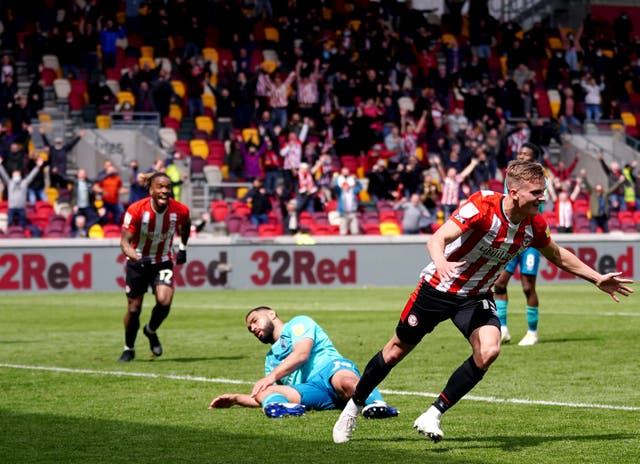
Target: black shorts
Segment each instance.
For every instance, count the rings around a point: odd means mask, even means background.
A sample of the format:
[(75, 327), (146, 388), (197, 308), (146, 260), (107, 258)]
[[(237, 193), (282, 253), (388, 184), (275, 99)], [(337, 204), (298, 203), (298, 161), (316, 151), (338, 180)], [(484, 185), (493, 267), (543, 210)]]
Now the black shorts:
[(129, 261), (127, 261), (126, 268), (126, 295), (129, 297), (134, 297), (142, 295), (147, 292), (150, 285), (155, 292), (155, 288), (159, 285), (164, 285), (173, 288), (174, 286), (173, 261), (167, 261), (156, 264), (148, 264), (143, 267), (137, 266)]
[(401, 341), (414, 345), (419, 343), (426, 334), (431, 333), (440, 322), (450, 319), (462, 334), (468, 339), (473, 331), (480, 327), (490, 325), (499, 328), (500, 323), (497, 317), (494, 301), (492, 295), (487, 295), (472, 297), (459, 297), (436, 290), (422, 280), (410, 297), (401, 316), (396, 329), (396, 334)]

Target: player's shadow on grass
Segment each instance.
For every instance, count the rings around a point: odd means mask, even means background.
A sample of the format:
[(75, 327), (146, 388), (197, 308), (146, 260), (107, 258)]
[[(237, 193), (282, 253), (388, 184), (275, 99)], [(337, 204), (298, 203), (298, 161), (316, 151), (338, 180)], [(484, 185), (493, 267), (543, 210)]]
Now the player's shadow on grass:
[(637, 438), (637, 436), (632, 434), (624, 433), (623, 434), (569, 435), (564, 434), (556, 436), (549, 435), (545, 436), (492, 436), (472, 438), (468, 437), (448, 438), (440, 445), (433, 446), (440, 446), (455, 442), (455, 446), (444, 446), (442, 451), (449, 451), (454, 448), (457, 449), (491, 449), (496, 448), (506, 451), (520, 451), (527, 448), (534, 447), (554, 442), (601, 442), (627, 440)]
[(601, 339), (601, 337), (597, 337), (575, 337), (574, 338), (568, 337), (544, 338), (537, 343), (541, 344), (562, 343), (576, 343), (591, 342), (596, 341)]
[[(360, 441), (338, 446), (331, 442), (330, 428), (323, 428), (320, 434), (309, 432), (300, 421), (283, 420), (273, 423), (257, 415), (258, 420), (246, 420), (250, 415), (240, 415), (233, 421), (213, 416), (207, 421), (201, 421), (201, 412), (196, 412), (193, 417), (197, 424), (166, 425), (164, 417), (140, 419), (140, 409), (132, 413), (139, 420), (125, 421), (100, 417), (100, 411), (96, 412), (97, 417), (71, 417), (64, 413), (31, 413), (0, 408), (0, 430), (19, 431), (0, 451), (1, 462), (89, 462), (93, 464), (124, 464), (132, 462), (159, 462), (187, 464), (222, 464), (237, 463), (248, 464), (315, 463), (364, 463), (387, 464), (424, 462), (424, 450), (420, 447), (408, 450), (385, 448), (384, 441)], [(449, 456), (439, 456), (438, 464), (481, 464), (481, 460)], [(307, 423), (306, 427), (314, 427), (313, 423)]]

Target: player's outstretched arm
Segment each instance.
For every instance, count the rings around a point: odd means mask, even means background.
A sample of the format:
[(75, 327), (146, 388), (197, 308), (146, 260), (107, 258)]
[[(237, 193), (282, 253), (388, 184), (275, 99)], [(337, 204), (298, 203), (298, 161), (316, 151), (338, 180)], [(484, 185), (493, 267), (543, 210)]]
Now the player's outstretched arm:
[(222, 408), (229, 408), (235, 405), (246, 407), (260, 407), (260, 403), (254, 398), (249, 395), (245, 394), (239, 394), (228, 393), (219, 396), (213, 399), (209, 406), (209, 409)]
[(621, 272), (615, 272), (602, 275), (590, 267), (568, 250), (560, 246), (552, 240), (548, 246), (540, 250), (543, 255), (550, 261), (560, 268), (568, 272), (596, 285), (600, 290), (610, 295), (618, 303), (620, 300), (617, 295), (628, 296), (634, 291), (626, 285), (634, 282), (630, 279), (620, 278)]

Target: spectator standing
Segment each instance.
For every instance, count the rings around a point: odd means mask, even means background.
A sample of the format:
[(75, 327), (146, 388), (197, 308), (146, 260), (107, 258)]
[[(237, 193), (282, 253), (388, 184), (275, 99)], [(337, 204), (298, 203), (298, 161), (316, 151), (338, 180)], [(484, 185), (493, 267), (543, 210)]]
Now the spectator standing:
[(272, 139), (264, 134), (264, 127), (259, 128), (259, 133), (262, 133), (265, 146), (262, 158), (262, 164), (265, 174), (265, 187), (269, 195), (273, 195), (282, 177), (281, 169), (282, 163), (281, 158), (274, 147)]
[(94, 186), (95, 191), (99, 194), (107, 214), (111, 216), (111, 222), (120, 226), (121, 217), (124, 212), (124, 208), (120, 200), (120, 194), (128, 192), (126, 188), (123, 184), (121, 177), (114, 164), (107, 165), (105, 176), (100, 179)]
[(318, 82), (321, 78), (320, 69), (320, 59), (316, 58), (313, 62), (313, 69), (307, 69), (311, 66), (299, 60), (296, 65), (298, 107), (302, 116), (318, 118), (319, 114), (318, 108), (319, 98)]
[(584, 177), (584, 183), (590, 195), (589, 201), (591, 218), (590, 219), (590, 232), (595, 233), (599, 227), (605, 233), (609, 231), (608, 224), (610, 208), (609, 196), (625, 183), (626, 179), (624, 175), (621, 175), (618, 181), (606, 190), (600, 182), (594, 186), (591, 185), (587, 177)]
[[(624, 175), (619, 162), (613, 161), (608, 165), (604, 160), (603, 152), (598, 152), (598, 158), (601, 166), (604, 172), (606, 173), (608, 181), (608, 185), (613, 185), (617, 183), (620, 177)], [(612, 190), (608, 196), (610, 207), (615, 210), (623, 210), (627, 207), (624, 201), (624, 187), (621, 185), (613, 191)]]
[(587, 73), (581, 81), (581, 85), (585, 92), (585, 102), (586, 122), (599, 122), (601, 116), (602, 94), (605, 88), (604, 76), (601, 76), (601, 82), (597, 83), (595, 78), (591, 73)]
[(93, 186), (93, 182), (88, 177), (85, 169), (80, 168), (77, 173), (76, 178), (73, 183), (71, 194), (71, 203), (74, 216), (80, 215), (84, 216), (89, 227), (100, 221), (95, 206), (95, 199)]
[(557, 166), (552, 163), (548, 153), (544, 151), (543, 158), (543, 163), (546, 168), (552, 173), (554, 177), (558, 179), (562, 182), (569, 180), (574, 169), (579, 161), (580, 157), (579, 153), (576, 153), (573, 160), (568, 166), (562, 161), (558, 161)]
[(614, 20), (612, 24), (612, 28), (616, 41), (619, 46), (625, 46), (629, 44), (630, 37), (633, 30), (633, 24), (626, 11), (627, 10), (622, 10), (619, 16)]
[(360, 233), (360, 227), (357, 214), (358, 210), (358, 195), (362, 189), (361, 183), (355, 176), (351, 175), (347, 167), (343, 167), (339, 175), (335, 175), (334, 186), (337, 191), (337, 210), (340, 216), (340, 235), (347, 235), (349, 232), (352, 236)]
[(129, 199), (128, 203), (131, 204), (148, 196), (148, 191), (146, 187), (146, 179), (144, 174), (140, 172), (137, 160), (130, 161), (129, 172)]
[(273, 80), (266, 73), (266, 87), (269, 104), (271, 111), (271, 116), (274, 124), (282, 127), (286, 127), (288, 118), (288, 91), (296, 77), (296, 74), (293, 70), (284, 81), (279, 74), (276, 74)]
[(67, 173), (68, 158), (69, 154), (80, 140), (86, 134), (86, 130), (80, 130), (76, 136), (66, 143), (61, 136), (56, 136), (52, 145), (42, 126), (39, 130), (45, 145), (49, 149), (50, 177), (50, 183), (53, 187), (62, 188), (66, 188), (68, 182)]
[(307, 211), (314, 212), (315, 208), (315, 200), (318, 190), (317, 186), (309, 167), (308, 163), (301, 163), (297, 175), (297, 188), (296, 197), (298, 206), (298, 212)]
[(243, 198), (244, 201), (250, 204), (251, 208), (250, 216), (249, 217), (252, 224), (257, 227), (262, 224), (269, 224), (269, 215), (268, 215), (272, 208), (271, 202), (265, 187), (261, 178), (254, 178), (252, 187)]
[(118, 39), (122, 39), (126, 38), (126, 34), (123, 28), (115, 25), (113, 19), (107, 18), (104, 26), (99, 35), (99, 41), (101, 49), (102, 59), (102, 68), (103, 72), (108, 69), (116, 67), (116, 59), (117, 43)]
[[(28, 201), (33, 204), (37, 201), (47, 201), (48, 199), (45, 190), (46, 182), (45, 184), (44, 167), (48, 164), (45, 162), (40, 169), (38, 169), (36, 175), (28, 186)], [(38, 165), (38, 160), (40, 159), (40, 155), (34, 150), (28, 153), (27, 172), (32, 172)]]
[(204, 113), (204, 106), (202, 100), (202, 96), (205, 84), (205, 79), (207, 72), (208, 63), (204, 63), (201, 58), (191, 58), (186, 64), (183, 70), (183, 74), (185, 77), (185, 96), (187, 100), (187, 104), (189, 115), (194, 118)]
[(474, 169), (478, 163), (477, 159), (473, 158), (467, 166), (459, 173), (454, 167), (450, 167), (445, 171), (439, 158), (436, 158), (435, 161), (440, 173), (442, 179), (442, 190), (441, 205), (444, 215), (445, 222), (454, 210), (459, 206), (460, 200), (460, 192), (461, 186), (464, 181)]
[(36, 167), (23, 179), (21, 170), (13, 170), (10, 177), (3, 164), (3, 160), (0, 156), (0, 175), (6, 186), (8, 201), (8, 225), (18, 225), (22, 227), (26, 227), (26, 207), (27, 203), (28, 187), (31, 182), (37, 175), (45, 161), (40, 158), (36, 161)]
[(570, 194), (565, 186), (561, 186), (559, 190), (558, 189), (557, 199), (554, 199), (555, 203), (555, 208), (558, 220), (557, 231), (560, 233), (574, 233), (573, 220), (573, 204), (577, 198), (581, 190), (582, 179), (586, 173), (586, 171), (582, 170), (580, 176), (576, 180), (573, 190), (572, 190)]
[(418, 234), (421, 232), (431, 232), (431, 225), (434, 221), (430, 213), (424, 205), (420, 201), (420, 195), (417, 193), (412, 193), (408, 201), (403, 195), (394, 206), (394, 210), (403, 210), (402, 226), (403, 234), (408, 235), (413, 235)]
[(246, 143), (243, 140), (240, 144), (240, 148), (243, 158), (245, 178), (252, 179), (262, 178), (263, 176), (262, 168), (260, 163), (264, 156), (264, 154), (267, 149), (267, 144), (266, 140), (262, 140), (260, 147), (255, 146), (252, 142)]
[(308, 131), (308, 124), (304, 123), (299, 136), (293, 131), (289, 132), (287, 142), (280, 148), (280, 154), (284, 159), (283, 166), (284, 188), (283, 195), (288, 199), (291, 195), (293, 184), (293, 180), (301, 164), (303, 150), (302, 145), (306, 139)]
[(295, 199), (290, 199), (286, 204), (283, 219), (284, 233), (287, 235), (294, 235), (300, 232), (300, 228), (299, 217), (297, 210), (297, 203)]

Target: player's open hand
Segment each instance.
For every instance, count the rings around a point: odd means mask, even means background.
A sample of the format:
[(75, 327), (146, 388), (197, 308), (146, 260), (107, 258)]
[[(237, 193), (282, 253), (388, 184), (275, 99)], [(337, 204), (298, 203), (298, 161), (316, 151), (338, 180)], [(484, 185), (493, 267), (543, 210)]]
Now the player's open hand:
[(597, 287), (604, 292), (609, 294), (616, 302), (620, 301), (617, 294), (627, 297), (635, 290), (623, 284), (634, 283), (632, 279), (618, 278), (623, 273), (619, 272), (605, 274), (601, 280), (595, 283)]
[(213, 399), (209, 406), (209, 409), (220, 408), (230, 408), (236, 404), (235, 395), (233, 394), (223, 394)]

